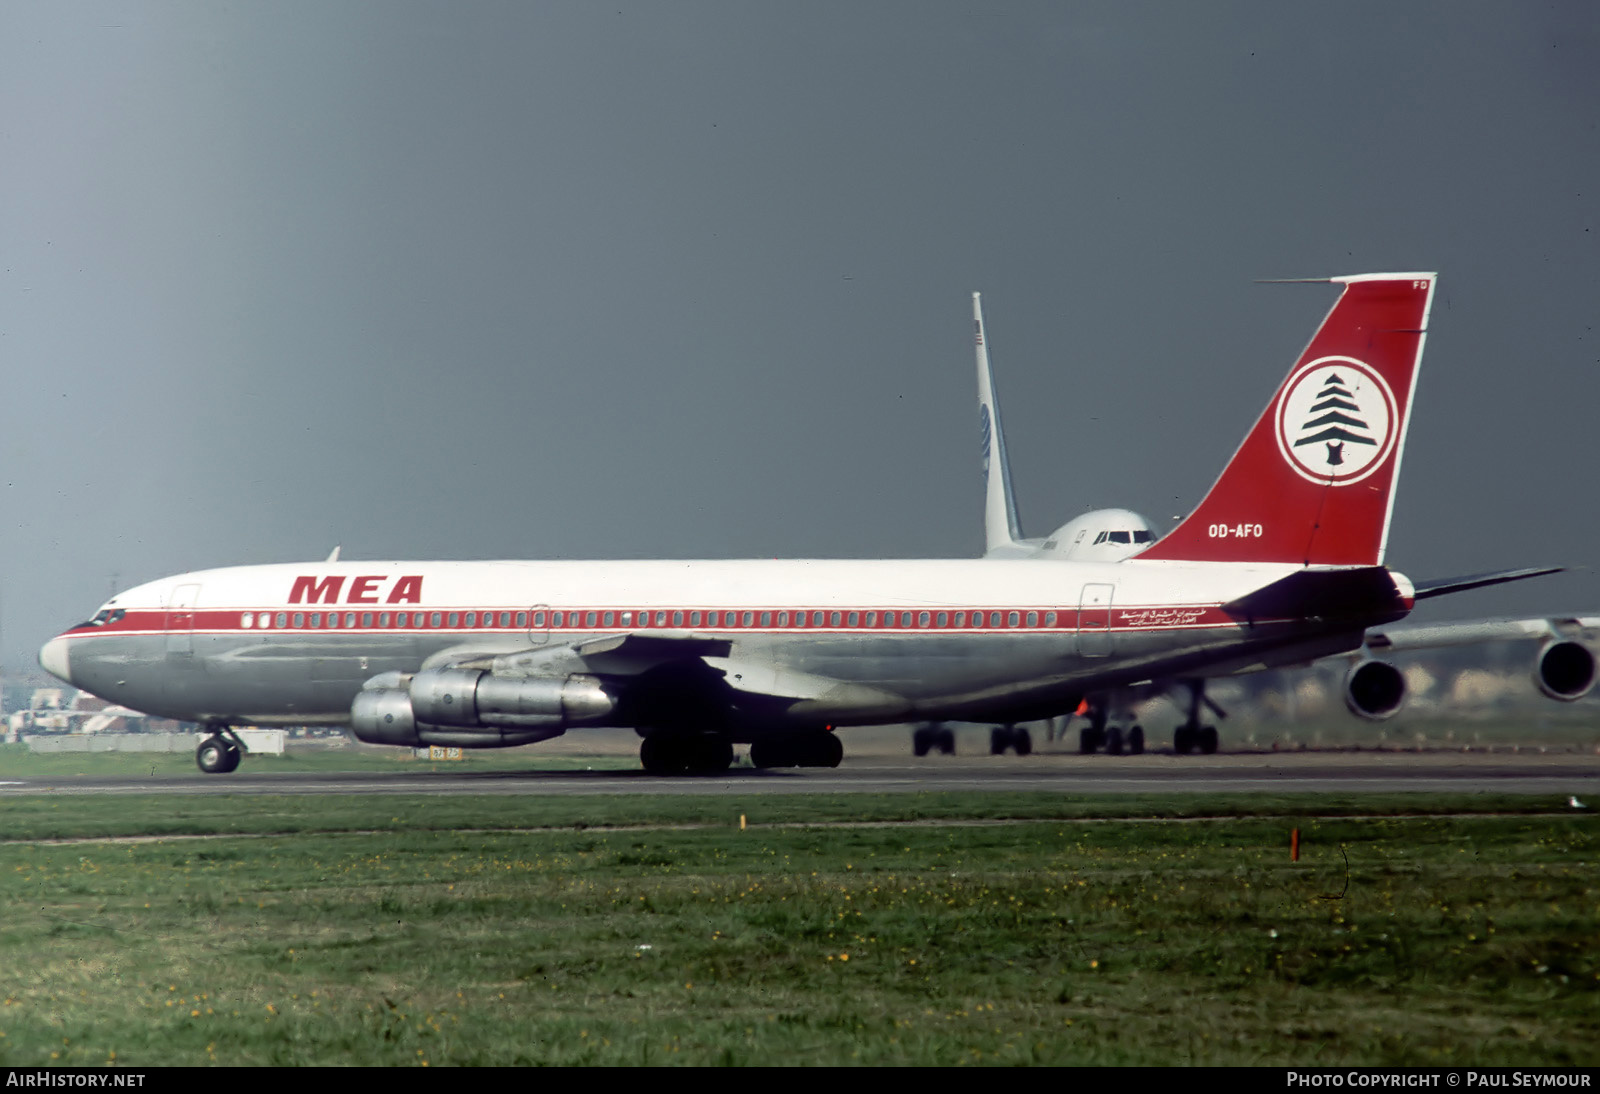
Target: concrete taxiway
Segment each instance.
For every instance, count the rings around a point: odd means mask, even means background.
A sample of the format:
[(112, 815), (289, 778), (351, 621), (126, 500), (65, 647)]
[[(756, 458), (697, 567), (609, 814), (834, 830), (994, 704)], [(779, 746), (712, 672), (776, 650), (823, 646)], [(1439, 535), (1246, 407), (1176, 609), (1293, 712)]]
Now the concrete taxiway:
[(230, 775), (126, 776), (88, 775), (0, 776), (0, 797), (22, 795), (136, 794), (207, 795), (444, 794), (622, 795), (655, 794), (738, 797), (751, 795), (979, 791), (1036, 791), (1068, 795), (1339, 792), (1348, 793), (1495, 793), (1545, 795), (1565, 801), (1570, 797), (1600, 808), (1600, 757), (1591, 752), (1519, 753), (1302, 752), (1221, 754), (1207, 757), (1160, 755), (1133, 757), (1038, 755), (1027, 757), (848, 758), (839, 769), (757, 770), (742, 768), (711, 776), (660, 777), (625, 769), (578, 770), (542, 767), (533, 756), (525, 769), (453, 770), (446, 763), (390, 772), (274, 773), (271, 759), (252, 760)]

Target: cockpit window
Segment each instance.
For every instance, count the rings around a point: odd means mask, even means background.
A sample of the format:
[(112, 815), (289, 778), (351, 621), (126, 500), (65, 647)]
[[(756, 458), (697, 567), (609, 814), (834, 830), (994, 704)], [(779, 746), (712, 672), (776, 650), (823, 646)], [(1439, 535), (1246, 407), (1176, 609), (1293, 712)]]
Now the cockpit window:
[(104, 626), (108, 624), (115, 623), (125, 617), (126, 610), (120, 609), (103, 609), (96, 613), (91, 619), (79, 626)]
[(1115, 531), (1109, 533), (1109, 541), (1113, 543), (1128, 544), (1132, 542), (1132, 534), (1126, 531)]
[(1133, 542), (1138, 543), (1148, 543), (1153, 542), (1155, 538), (1153, 532), (1146, 530), (1138, 530), (1133, 533)]
[(1106, 542), (1108, 536), (1107, 532), (1103, 531), (1098, 534), (1093, 543), (1097, 545)]

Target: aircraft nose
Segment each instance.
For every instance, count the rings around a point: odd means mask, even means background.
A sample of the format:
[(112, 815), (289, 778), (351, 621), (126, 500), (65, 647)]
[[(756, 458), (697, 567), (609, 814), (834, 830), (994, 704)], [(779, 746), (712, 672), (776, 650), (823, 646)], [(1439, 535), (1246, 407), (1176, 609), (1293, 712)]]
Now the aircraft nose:
[(45, 644), (40, 651), (39, 660), (42, 667), (54, 676), (71, 684), (69, 655), (68, 648), (69, 644), (67, 638), (58, 636)]

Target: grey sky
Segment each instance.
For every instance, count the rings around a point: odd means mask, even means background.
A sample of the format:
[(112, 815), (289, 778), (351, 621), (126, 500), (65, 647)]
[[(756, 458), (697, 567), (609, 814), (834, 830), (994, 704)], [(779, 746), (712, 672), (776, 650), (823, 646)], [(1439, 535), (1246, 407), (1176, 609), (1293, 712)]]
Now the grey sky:
[[(30, 668), (38, 645), (123, 585), (202, 566), (317, 558), (341, 542), (348, 557), (955, 556), (982, 549), (968, 292), (983, 291), (1025, 531), (1040, 535), (1087, 507), (1125, 504), (1165, 524), (1199, 500), (1334, 297), (1329, 286), (1254, 286), (1253, 279), (1436, 268), (1442, 276), (1400, 488), (1389, 561), (1419, 579), (1533, 563), (1591, 564), (1600, 528), (1594, 495), (1600, 380), (1600, 8), (1591, 3), (1358, 5), (818, 3), (415, 4), (7, 4), (0, 8), (0, 352), (4, 373), (3, 649), (7, 669)], [(1600, 608), (1600, 577), (1589, 572), (1455, 598), (1430, 617)]]

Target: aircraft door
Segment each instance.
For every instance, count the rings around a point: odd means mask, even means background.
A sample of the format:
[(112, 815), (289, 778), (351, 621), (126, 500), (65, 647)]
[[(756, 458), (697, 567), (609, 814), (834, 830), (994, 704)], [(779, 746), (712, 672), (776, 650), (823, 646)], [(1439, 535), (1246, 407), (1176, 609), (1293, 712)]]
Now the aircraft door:
[(527, 634), (530, 643), (536, 647), (548, 644), (551, 612), (548, 604), (536, 604), (529, 609), (529, 626)]
[(165, 625), (167, 640), (167, 652), (169, 656), (189, 656), (193, 654), (192, 634), (195, 616), (194, 609), (197, 604), (200, 584), (185, 584), (174, 589), (167, 606)]
[(1108, 657), (1112, 650), (1112, 636), (1110, 626), (1110, 618), (1114, 589), (1112, 584), (1085, 584), (1082, 589), (1078, 617), (1078, 649), (1081, 657)]

